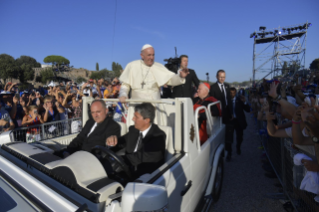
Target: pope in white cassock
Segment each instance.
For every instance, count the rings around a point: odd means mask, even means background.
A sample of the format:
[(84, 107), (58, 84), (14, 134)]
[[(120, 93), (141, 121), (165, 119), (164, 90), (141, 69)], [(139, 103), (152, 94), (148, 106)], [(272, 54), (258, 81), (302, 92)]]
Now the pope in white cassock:
[[(185, 83), (185, 78), (188, 74), (188, 70), (184, 70), (179, 73), (181, 74), (176, 74), (170, 71), (163, 65), (154, 61), (155, 55), (154, 49), (151, 45), (147, 44), (142, 47), (141, 52), (141, 60), (137, 60), (129, 63), (124, 70), (119, 79), (122, 83), (119, 96), (120, 101), (124, 103), (127, 97), (129, 92), (131, 89), (131, 99), (140, 99), (157, 100), (161, 98), (160, 93), (160, 87), (166, 84), (173, 86), (177, 86)], [(159, 114), (158, 109), (156, 115), (155, 123), (163, 125), (167, 125), (167, 117), (163, 114)], [(134, 112), (132, 107), (130, 111), (130, 108), (128, 113), (133, 115)], [(161, 109), (159, 110), (163, 112), (163, 105), (156, 107)], [(127, 121), (130, 122), (132, 117), (127, 117)]]
[(141, 60), (137, 60), (129, 63), (124, 70), (119, 79), (122, 83), (120, 91), (120, 101), (123, 103), (128, 96), (130, 89), (132, 89), (131, 94), (131, 99), (152, 99), (150, 100), (160, 99), (160, 87), (166, 84), (168, 85), (175, 86), (180, 85), (185, 83), (185, 78), (188, 74), (186, 70), (179, 74), (175, 74), (169, 70), (163, 65), (154, 61), (155, 53), (154, 49), (151, 45), (147, 44), (142, 47), (141, 54)]

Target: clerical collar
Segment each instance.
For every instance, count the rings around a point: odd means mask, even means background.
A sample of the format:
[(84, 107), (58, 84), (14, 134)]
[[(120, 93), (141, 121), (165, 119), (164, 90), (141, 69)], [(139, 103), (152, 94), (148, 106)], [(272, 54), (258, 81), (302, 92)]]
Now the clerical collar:
[(145, 137), (149, 131), (152, 126), (152, 124), (150, 124), (150, 125), (146, 130), (142, 131), (140, 131), (142, 134), (144, 139)]

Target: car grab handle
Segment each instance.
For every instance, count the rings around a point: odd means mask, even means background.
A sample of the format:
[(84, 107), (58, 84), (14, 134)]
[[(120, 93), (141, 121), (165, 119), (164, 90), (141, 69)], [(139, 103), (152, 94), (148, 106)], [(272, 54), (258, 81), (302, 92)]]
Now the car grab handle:
[(190, 188), (192, 185), (192, 181), (189, 181), (184, 190), (182, 191), (181, 192), (181, 196), (184, 196)]

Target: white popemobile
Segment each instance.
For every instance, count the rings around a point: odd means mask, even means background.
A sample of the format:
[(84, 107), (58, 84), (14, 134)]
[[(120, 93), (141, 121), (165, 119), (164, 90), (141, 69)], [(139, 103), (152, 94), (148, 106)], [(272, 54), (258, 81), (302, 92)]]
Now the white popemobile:
[[(115, 153), (105, 147), (99, 146), (93, 148), (92, 152), (79, 151), (64, 159), (59, 158), (51, 153), (68, 145), (77, 134), (74, 134), (33, 143), (11, 142), (9, 132), (5, 132), (0, 135), (0, 200), (1, 208), (5, 211), (55, 211), (59, 212), (74, 211), (132, 212), (197, 211), (208, 211), (212, 203), (218, 200), (221, 191), (223, 176), (223, 163), (225, 132), (225, 127), (222, 123), (220, 117), (212, 117), (210, 111), (203, 106), (193, 111), (193, 102), (187, 98), (178, 98), (174, 99), (151, 100), (128, 100), (130, 107), (141, 102), (150, 102), (159, 106), (156, 114), (160, 113), (168, 118), (162, 123), (157, 124), (167, 135), (166, 142), (165, 163), (153, 173), (141, 176), (137, 179), (131, 179), (129, 170), (123, 160)], [(201, 145), (199, 138), (198, 122), (197, 118), (200, 110), (205, 110), (207, 118), (208, 140)], [(112, 162), (113, 168), (117, 174), (117, 178), (109, 179), (99, 160), (107, 160)], [(89, 107), (93, 99), (86, 97), (83, 101), (83, 112), (82, 119), (83, 126), (88, 118)], [(126, 123), (120, 123), (122, 135), (126, 133), (132, 122), (128, 119)], [(106, 101), (115, 103), (119, 100), (110, 100)], [(209, 108), (219, 102), (209, 104)]]

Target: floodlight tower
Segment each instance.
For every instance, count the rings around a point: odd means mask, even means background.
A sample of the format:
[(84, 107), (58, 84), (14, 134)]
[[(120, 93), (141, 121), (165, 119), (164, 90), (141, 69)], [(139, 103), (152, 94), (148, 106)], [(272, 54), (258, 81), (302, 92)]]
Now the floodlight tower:
[[(255, 78), (256, 72), (267, 72), (267, 75), (262, 78), (264, 78), (271, 74), (274, 76), (278, 76), (283, 67), (285, 63), (289, 65), (294, 68), (294, 73), (298, 69), (305, 68), (305, 61), (306, 45), (307, 31), (311, 24), (307, 21), (306, 23), (298, 24), (285, 27), (280, 27), (269, 30), (266, 31), (266, 27), (262, 26), (260, 27), (258, 32), (256, 31), (250, 35), (250, 38), (254, 38), (253, 53), (253, 85), (255, 85)], [(256, 53), (256, 46), (265, 46), (262, 50)], [(261, 69), (269, 63), (270, 62), (272, 64), (265, 69)], [(255, 45), (257, 44), (264, 44), (262, 45)], [(271, 46), (273, 46), (273, 50), (272, 50)]]

